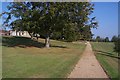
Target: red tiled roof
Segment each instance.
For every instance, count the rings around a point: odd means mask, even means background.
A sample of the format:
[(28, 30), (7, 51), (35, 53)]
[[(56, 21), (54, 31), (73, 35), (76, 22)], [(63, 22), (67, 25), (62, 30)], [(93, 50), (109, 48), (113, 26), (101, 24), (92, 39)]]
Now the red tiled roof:
[(0, 29), (0, 34), (9, 34), (9, 31), (1, 30)]

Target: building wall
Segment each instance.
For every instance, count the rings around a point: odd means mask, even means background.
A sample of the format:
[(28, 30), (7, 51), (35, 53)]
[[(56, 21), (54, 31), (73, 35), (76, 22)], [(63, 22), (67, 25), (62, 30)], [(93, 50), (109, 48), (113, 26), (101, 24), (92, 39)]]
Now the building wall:
[(10, 31), (10, 35), (13, 36), (21, 36), (26, 37), (30, 37), (29, 33), (26, 31), (18, 31), (14, 30), (16, 31)]

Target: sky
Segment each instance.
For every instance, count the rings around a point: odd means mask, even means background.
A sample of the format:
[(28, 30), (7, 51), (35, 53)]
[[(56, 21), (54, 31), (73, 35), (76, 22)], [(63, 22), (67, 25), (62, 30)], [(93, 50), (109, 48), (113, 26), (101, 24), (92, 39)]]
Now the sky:
[[(92, 33), (94, 34), (94, 37), (99, 36), (103, 38), (108, 37), (111, 39), (113, 37), (111, 36), (118, 35), (118, 3), (116, 2), (92, 2), (94, 5), (94, 13), (90, 16), (93, 17), (95, 16), (97, 21), (98, 21), (98, 25), (99, 25), (97, 29), (92, 29)], [(9, 11), (7, 9), (7, 5), (10, 3), (2, 3), (2, 12), (5, 11)]]
[[(118, 22), (119, 22), (118, 25), (118, 33), (120, 36), (120, 15), (118, 15), (118, 19), (119, 17)], [(118, 7), (119, 9), (118, 8), (118, 13), (120, 13), (120, 3), (119, 1)]]
[(98, 22), (99, 27), (96, 29), (92, 29), (92, 31), (95, 36), (93, 37), (100, 36), (104, 38), (105, 37), (109, 37), (111, 40), (112, 36), (117, 35), (118, 35), (118, 3), (116, 2), (95, 2), (92, 4), (95, 4), (94, 9), (94, 14), (93, 12), (92, 16), (96, 16), (96, 19)]

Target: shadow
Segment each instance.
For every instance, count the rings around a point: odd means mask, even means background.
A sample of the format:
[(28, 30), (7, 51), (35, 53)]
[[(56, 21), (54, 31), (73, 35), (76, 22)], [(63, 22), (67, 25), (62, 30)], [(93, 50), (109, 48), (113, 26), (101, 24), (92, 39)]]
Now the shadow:
[(45, 44), (37, 41), (35, 40), (30, 39), (32, 38), (22, 37), (14, 37), (8, 36), (6, 37), (2, 37), (2, 44), (3, 46), (12, 47), (19, 47), (23, 48), (30, 47), (34, 47), (43, 48)]
[(108, 54), (113, 55), (113, 54), (109, 52), (99, 51), (101, 50), (96, 50), (94, 51), (99, 52)]
[(101, 51), (97, 50), (93, 50), (96, 52), (102, 55), (108, 56), (111, 57), (120, 59), (120, 57), (114, 56), (112, 53), (108, 52)]
[(50, 45), (50, 47), (55, 47), (62, 48), (66, 48), (68, 47), (62, 46)]
[[(45, 47), (45, 43), (40, 42), (36, 40), (30, 39), (32, 38), (22, 37), (17, 37), (13, 36), (15, 37), (11, 36), (5, 36), (3, 37), (2, 38), (2, 46), (11, 47), (18, 47), (22, 48), (31, 47), (44, 48)], [(61, 46), (54, 45), (50, 45), (50, 47), (63, 48), (68, 48), (64, 46), (59, 45)]]

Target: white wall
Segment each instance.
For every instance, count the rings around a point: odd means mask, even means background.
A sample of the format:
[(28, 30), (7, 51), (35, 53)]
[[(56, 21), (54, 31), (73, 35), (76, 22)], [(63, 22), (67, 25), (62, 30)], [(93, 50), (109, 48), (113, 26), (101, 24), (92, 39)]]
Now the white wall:
[(10, 31), (10, 35), (13, 36), (19, 36), (30, 37), (29, 33), (26, 31), (17, 31), (16, 33), (16, 29), (15, 31)]

